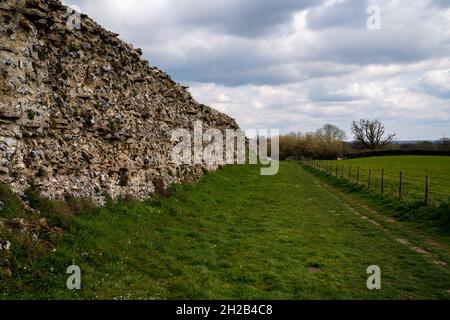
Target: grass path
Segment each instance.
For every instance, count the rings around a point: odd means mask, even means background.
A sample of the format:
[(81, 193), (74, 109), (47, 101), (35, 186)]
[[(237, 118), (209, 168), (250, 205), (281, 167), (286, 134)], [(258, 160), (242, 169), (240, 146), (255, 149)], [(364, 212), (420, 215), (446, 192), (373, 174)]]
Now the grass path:
[[(70, 231), (55, 252), (43, 258), (33, 269), (22, 273), (19, 281), (7, 284), (0, 283), (0, 292), (6, 297), (72, 298), (137, 299), (348, 299), (375, 299), (450, 298), (450, 252), (448, 239), (429, 235), (408, 224), (391, 219), (355, 196), (338, 191), (307, 172), (297, 163), (283, 161), (278, 175), (270, 177), (259, 175), (258, 168), (250, 166), (234, 166), (206, 176), (199, 185), (179, 187), (174, 197), (145, 203), (124, 203), (104, 208), (93, 214), (75, 217)], [(74, 293), (65, 289), (65, 268), (73, 262), (81, 267), (83, 290)], [(372, 292), (366, 288), (366, 268), (371, 265), (380, 265), (382, 273), (382, 290)]]

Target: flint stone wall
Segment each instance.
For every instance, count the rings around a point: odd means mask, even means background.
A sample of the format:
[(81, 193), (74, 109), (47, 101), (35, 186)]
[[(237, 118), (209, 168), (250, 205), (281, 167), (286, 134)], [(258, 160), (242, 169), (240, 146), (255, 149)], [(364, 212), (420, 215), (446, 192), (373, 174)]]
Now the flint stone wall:
[(185, 87), (176, 83), (165, 73), (141, 58), (142, 51), (120, 40), (117, 35), (104, 29), (85, 15), (81, 15), (81, 29), (69, 29), (67, 23), (71, 12), (57, 0), (0, 0), (0, 182), (8, 184), (20, 194), (33, 182), (50, 198), (62, 198), (67, 195), (92, 198), (101, 203), (104, 193), (115, 197), (128, 194), (141, 199), (164, 190), (172, 183), (188, 182), (197, 179), (205, 170), (212, 170), (218, 166), (194, 165), (177, 165), (171, 162), (170, 153), (174, 144), (170, 139), (171, 129), (184, 128), (192, 130), (194, 121), (201, 120), (206, 128), (238, 129), (236, 122), (231, 118), (195, 101)]

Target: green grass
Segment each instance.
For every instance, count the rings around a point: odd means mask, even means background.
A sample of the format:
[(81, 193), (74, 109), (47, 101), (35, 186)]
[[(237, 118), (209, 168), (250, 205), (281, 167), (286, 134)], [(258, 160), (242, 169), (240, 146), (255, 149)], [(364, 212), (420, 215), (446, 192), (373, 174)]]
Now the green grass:
[(425, 187), (426, 175), (430, 176), (430, 183), (431, 191), (430, 196), (431, 200), (437, 202), (444, 201), (448, 201), (450, 197), (450, 157), (442, 156), (380, 156), (382, 157), (359, 158), (340, 161), (331, 161), (334, 175), (338, 166), (338, 173), (340, 177), (342, 174), (342, 166), (344, 166), (344, 176), (348, 179), (351, 166), (351, 180), (356, 183), (357, 168), (360, 167), (360, 184), (367, 186), (368, 182), (369, 170), (372, 170), (371, 190), (381, 191), (381, 170), (385, 169), (385, 193), (397, 197), (399, 193), (399, 186), (400, 172), (403, 172), (403, 198), (407, 201), (424, 201), (425, 195)]
[[(172, 198), (162, 198), (144, 202), (121, 202), (108, 205), (94, 212), (76, 215), (70, 219), (67, 233), (57, 241), (56, 251), (48, 253), (27, 267), (13, 270), (13, 279), (0, 279), (0, 296), (6, 299), (20, 298), (47, 299), (411, 299), (415, 298), (438, 299), (450, 299), (450, 269), (436, 263), (435, 259), (450, 263), (450, 251), (443, 238), (428, 235), (438, 247), (425, 243), (421, 233), (400, 222), (393, 227), (386, 226), (385, 215), (368, 206), (361, 200), (324, 184), (298, 164), (293, 162), (282, 162), (279, 174), (274, 176), (260, 176), (258, 166), (233, 166), (205, 176), (198, 185), (177, 186)], [(72, 264), (80, 265), (82, 272), (82, 290), (73, 292), (66, 289), (66, 268)], [(371, 291), (366, 288), (367, 266), (380, 265), (382, 272), (382, 291)], [(398, 242), (395, 237), (405, 238), (418, 247), (425, 247), (432, 256), (423, 255)], [(360, 216), (366, 216), (378, 221), (378, 226)], [(16, 249), (13, 242), (11, 253)]]

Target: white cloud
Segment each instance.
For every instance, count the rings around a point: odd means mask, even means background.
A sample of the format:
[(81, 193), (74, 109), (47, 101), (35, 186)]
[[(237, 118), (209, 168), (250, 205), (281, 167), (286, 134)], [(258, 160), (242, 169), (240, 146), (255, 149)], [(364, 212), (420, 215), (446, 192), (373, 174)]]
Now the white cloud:
[(425, 72), (422, 76), (417, 83), (418, 89), (430, 95), (438, 97), (445, 99), (450, 99), (450, 68), (445, 70), (436, 70)]

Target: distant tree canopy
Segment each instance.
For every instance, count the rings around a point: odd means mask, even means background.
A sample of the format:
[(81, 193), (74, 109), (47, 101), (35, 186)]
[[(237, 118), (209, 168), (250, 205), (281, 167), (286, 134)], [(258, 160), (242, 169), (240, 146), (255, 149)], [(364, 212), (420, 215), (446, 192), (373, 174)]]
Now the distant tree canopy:
[(352, 122), (352, 131), (354, 135), (354, 144), (357, 149), (373, 150), (377, 150), (382, 148), (390, 144), (393, 140), (396, 134), (391, 134), (385, 135), (385, 128), (381, 121), (377, 119), (372, 120), (366, 119), (360, 119), (360, 120)]
[(288, 133), (290, 134), (280, 136), (280, 159), (294, 158), (297, 159), (305, 158), (326, 159), (335, 159), (342, 155), (343, 151), (343, 141), (345, 138), (345, 132), (334, 125), (328, 124), (315, 132), (309, 132), (304, 134), (300, 133)]
[(450, 150), (450, 138), (445, 138), (445, 137), (441, 139), (440, 139), (437, 145), (438, 150)]
[(345, 131), (342, 130), (336, 126), (331, 124), (327, 124), (322, 128), (317, 131), (317, 135), (321, 136), (322, 137), (328, 142), (338, 141), (342, 141), (346, 139), (346, 135)]
[(445, 154), (445, 152), (450, 151), (450, 138), (443, 138), (438, 141), (422, 141), (398, 143), (392, 143), (396, 134), (386, 134), (384, 126), (381, 121), (377, 119), (374, 120), (363, 119), (352, 122), (352, 130), (354, 137), (353, 142), (343, 142), (346, 138), (346, 133), (335, 125), (327, 124), (314, 132), (301, 133), (297, 132), (293, 132), (279, 137), (280, 147), (280, 160), (291, 159), (336, 159), (342, 157), (353, 157), (358, 154), (367, 153), (382, 154), (384, 151), (387, 155), (390, 151), (401, 153), (401, 151), (408, 151), (412, 155), (416, 151), (420, 154), (426, 154), (432, 152)]

